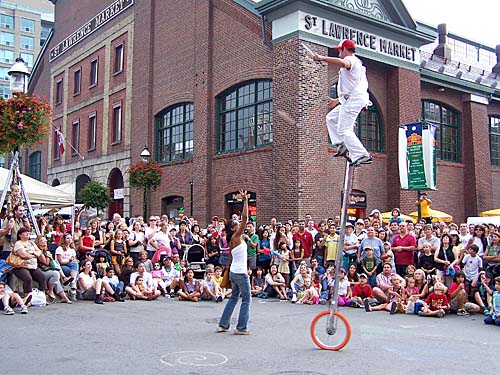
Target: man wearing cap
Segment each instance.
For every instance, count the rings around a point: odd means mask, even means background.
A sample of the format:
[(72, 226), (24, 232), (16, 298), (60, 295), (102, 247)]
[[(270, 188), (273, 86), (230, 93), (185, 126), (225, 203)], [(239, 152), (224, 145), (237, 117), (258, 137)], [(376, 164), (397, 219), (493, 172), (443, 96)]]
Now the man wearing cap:
[(361, 243), (361, 242), (365, 237), (366, 239), (366, 231), (364, 225), (364, 220), (360, 218), (356, 220), (354, 234), (358, 238), (358, 242)]
[(335, 156), (346, 156), (348, 151), (352, 166), (358, 166), (364, 164), (370, 164), (372, 159), (363, 145), (354, 132), (354, 124), (361, 110), (369, 105), (368, 82), (366, 75), (366, 69), (363, 65), (360, 59), (355, 56), (355, 43), (351, 40), (344, 40), (335, 48), (339, 53), (339, 58), (317, 55), (312, 56), (315, 61), (324, 61), (340, 68), (338, 86), (338, 99), (332, 99), (327, 105), (327, 109), (334, 109), (328, 113), (326, 120), (331, 142), (338, 148)]
[(342, 266), (344, 269), (348, 269), (351, 263), (357, 264), (357, 255), (359, 244), (358, 238), (354, 233), (354, 226), (349, 220), (346, 224), (344, 242), (344, 250)]

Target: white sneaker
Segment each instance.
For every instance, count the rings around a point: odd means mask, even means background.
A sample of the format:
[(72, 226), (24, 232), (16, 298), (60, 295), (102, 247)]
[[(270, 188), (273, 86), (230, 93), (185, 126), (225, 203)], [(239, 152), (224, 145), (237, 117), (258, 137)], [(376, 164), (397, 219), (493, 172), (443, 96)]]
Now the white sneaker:
[(15, 313), (13, 309), (9, 306), (5, 306), (3, 312), (4, 310), (4, 315), (14, 315)]
[(296, 303), (297, 301), (297, 295), (295, 294), (293, 294), (291, 301), (292, 303)]

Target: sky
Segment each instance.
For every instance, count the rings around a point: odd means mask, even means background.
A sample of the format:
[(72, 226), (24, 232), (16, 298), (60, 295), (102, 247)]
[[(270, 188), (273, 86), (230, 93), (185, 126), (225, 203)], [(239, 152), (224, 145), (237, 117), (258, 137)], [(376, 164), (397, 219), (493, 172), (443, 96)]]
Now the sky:
[(446, 23), (448, 32), (458, 35), (493, 48), (500, 43), (500, 0), (494, 0), (402, 0), (414, 20), (420, 21), (435, 27), (441, 23)]

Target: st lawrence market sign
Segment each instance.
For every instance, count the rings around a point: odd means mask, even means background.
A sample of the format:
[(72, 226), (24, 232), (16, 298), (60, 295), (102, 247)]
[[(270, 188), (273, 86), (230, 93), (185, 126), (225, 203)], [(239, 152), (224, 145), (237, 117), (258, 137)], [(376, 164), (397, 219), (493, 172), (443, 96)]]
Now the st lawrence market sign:
[(50, 50), (49, 61), (52, 62), (71, 48), (76, 45), (91, 34), (127, 9), (134, 4), (134, 0), (117, 0), (99, 13), (62, 41)]

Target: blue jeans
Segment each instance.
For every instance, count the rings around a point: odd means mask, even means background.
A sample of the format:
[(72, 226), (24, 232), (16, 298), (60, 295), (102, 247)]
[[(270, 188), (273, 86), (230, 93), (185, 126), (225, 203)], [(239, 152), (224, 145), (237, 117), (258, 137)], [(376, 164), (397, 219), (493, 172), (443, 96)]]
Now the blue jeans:
[(249, 277), (246, 273), (240, 274), (230, 272), (230, 277), (232, 292), (231, 296), (225, 306), (223, 313), (219, 322), (219, 326), (226, 329), (229, 329), (232, 314), (240, 296), (241, 295), (242, 300), (236, 329), (240, 331), (247, 331), (247, 326), (249, 318), (249, 314), (251, 298)]
[(500, 326), (500, 316), (499, 318), (495, 318), (490, 315), (489, 315), (484, 319), (484, 323), (489, 324), (494, 324), (498, 326)]

